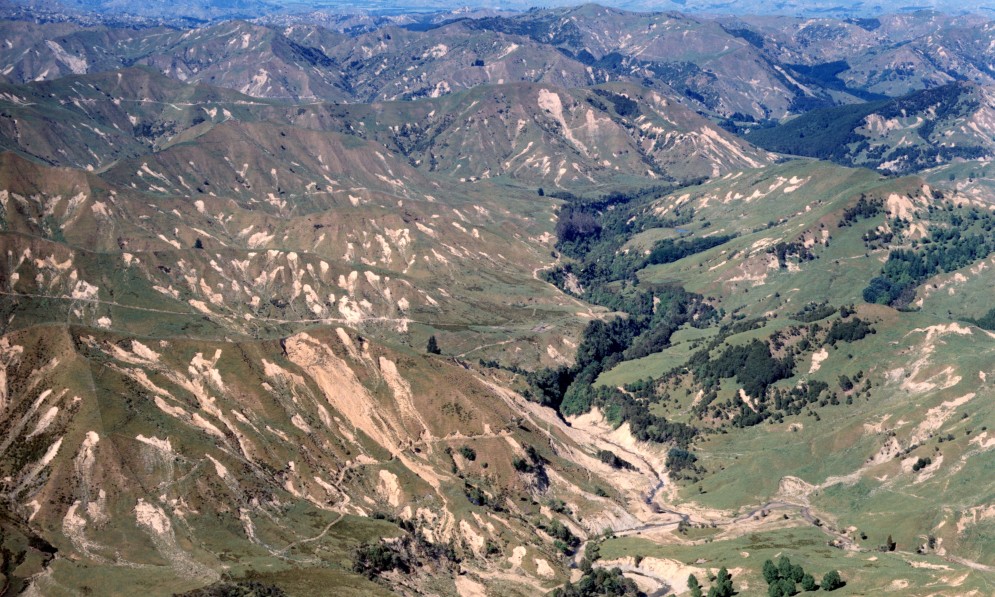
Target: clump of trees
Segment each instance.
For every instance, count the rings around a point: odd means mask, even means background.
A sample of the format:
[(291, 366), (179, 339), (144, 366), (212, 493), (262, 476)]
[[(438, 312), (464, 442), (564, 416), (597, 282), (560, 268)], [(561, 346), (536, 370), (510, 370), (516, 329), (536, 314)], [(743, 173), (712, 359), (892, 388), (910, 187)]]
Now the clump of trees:
[(760, 398), (766, 396), (767, 388), (778, 380), (793, 376), (795, 364), (794, 359), (790, 356), (779, 359), (773, 357), (768, 343), (755, 338), (744, 345), (727, 347), (716, 359), (710, 359), (708, 351), (704, 350), (695, 353), (689, 361), (688, 366), (703, 383), (707, 387), (718, 386), (720, 379), (735, 377), (737, 381), (749, 396)]
[(524, 449), (525, 453), (525, 457), (516, 457), (512, 459), (512, 467), (519, 473), (526, 475), (531, 475), (531, 479), (538, 490), (545, 490), (549, 485), (549, 478), (546, 469), (546, 460), (533, 445), (526, 445)]
[(174, 594), (174, 597), (286, 597), (287, 593), (277, 586), (254, 581), (220, 581), (211, 585), (180, 594)]
[[(764, 578), (768, 585), (768, 597), (789, 597), (797, 594), (799, 590), (807, 592), (815, 591), (820, 588), (812, 574), (805, 572), (801, 565), (793, 564), (788, 556), (782, 555), (776, 565), (770, 558), (764, 562), (762, 572)], [(837, 571), (833, 570), (824, 575), (821, 588), (826, 591), (831, 591), (841, 587), (845, 584)]]
[(626, 117), (633, 117), (639, 114), (639, 107), (636, 101), (622, 95), (603, 89), (593, 89), (594, 93), (612, 102), (616, 112), (619, 116)]
[(399, 525), (404, 532), (402, 536), (392, 539), (384, 539), (374, 542), (367, 542), (360, 545), (353, 551), (352, 566), (353, 571), (372, 580), (391, 570), (409, 574), (413, 569), (426, 567), (451, 571), (460, 560), (452, 543), (433, 543), (428, 541), (411, 521), (403, 521), (408, 524)]
[(458, 450), (462, 457), (468, 461), (475, 461), (476, 457), (476, 452), (471, 446), (463, 445)]
[(615, 469), (635, 470), (635, 468), (631, 463), (621, 458), (613, 452), (608, 450), (599, 450), (598, 455), (599, 460)]
[(694, 237), (686, 240), (664, 239), (655, 244), (646, 260), (646, 265), (672, 263), (684, 258), (704, 251), (726, 243), (735, 237), (731, 235), (715, 235), (706, 237)]
[(372, 579), (385, 572), (396, 570), (406, 573), (410, 571), (410, 563), (398, 545), (381, 541), (374, 543), (365, 543), (359, 546), (354, 553), (353, 562), (353, 571)]
[(795, 256), (802, 261), (810, 261), (815, 258), (814, 254), (802, 243), (798, 242), (782, 242), (777, 243), (775, 246), (767, 249), (767, 253), (775, 255), (779, 263), (779, 267), (783, 269), (787, 267), (787, 258), (790, 256)]
[(469, 483), (465, 483), (464, 488), (464, 495), (470, 503), (476, 506), (486, 506), (490, 503), (487, 495), (483, 490), (476, 486)]
[(966, 320), (977, 326), (987, 330), (995, 331), (995, 308), (993, 308), (980, 318), (975, 319), (969, 318)]
[(530, 445), (526, 445), (524, 449), (526, 453), (525, 458), (517, 457), (513, 459), (512, 463), (515, 470), (521, 473), (536, 473), (545, 466), (545, 460), (534, 447)]
[(557, 520), (553, 519), (548, 522), (539, 521), (537, 526), (548, 533), (554, 539), (554, 545), (558, 550), (567, 555), (573, 554), (576, 549), (580, 544), (580, 539), (565, 525)]
[(552, 592), (553, 597), (634, 597), (640, 594), (637, 586), (631, 579), (625, 578), (619, 568), (606, 569), (602, 568), (592, 569), (586, 571), (582, 577), (575, 583), (568, 582), (562, 587), (557, 589)]
[(702, 587), (701, 587), (700, 583), (695, 575), (691, 574), (688, 579), (688, 586), (690, 593), (691, 597), (703, 597)]
[(897, 547), (897, 543), (893, 539), (892, 535), (889, 534), (884, 545), (879, 546), (879, 551), (884, 552), (891, 552), (895, 551)]
[[(730, 597), (736, 594), (733, 583), (732, 576), (725, 567), (722, 567), (715, 578), (707, 594), (708, 597)], [(692, 573), (688, 579), (688, 585), (691, 597), (703, 597), (703, 588), (696, 576)]]
[(669, 450), (666, 460), (669, 476), (673, 479), (678, 479), (697, 480), (699, 475), (705, 472), (697, 463), (698, 459), (696, 455), (689, 451), (684, 449), (675, 447)]
[(857, 317), (847, 320), (838, 320), (834, 321), (827, 334), (825, 343), (835, 347), (836, 343), (840, 341), (850, 343), (860, 340), (869, 335), (877, 332), (865, 321)]
[(820, 397), (830, 388), (827, 383), (817, 380), (812, 380), (788, 389), (782, 389), (772, 392), (775, 408), (793, 416), (799, 414), (810, 405), (819, 402)]
[(846, 227), (861, 219), (868, 219), (880, 214), (883, 212), (883, 202), (880, 198), (874, 199), (868, 199), (862, 192), (857, 202), (844, 210), (842, 218), (838, 225), (841, 227)]
[(600, 234), (602, 226), (596, 217), (589, 213), (564, 206), (558, 217), (555, 232), (558, 239), (563, 243), (574, 243), (583, 239), (592, 240)]
[(808, 303), (799, 311), (791, 315), (791, 318), (806, 323), (811, 323), (828, 317), (836, 313), (837, 309), (831, 305), (826, 300), (820, 303), (812, 302)]
[[(929, 237), (923, 240), (923, 248), (919, 251), (899, 249), (890, 252), (879, 276), (873, 278), (863, 292), (865, 302), (886, 304), (900, 308), (906, 307), (914, 300), (916, 287), (928, 278), (942, 272), (949, 272), (962, 268), (995, 252), (995, 238), (990, 234), (968, 233), (960, 229), (966, 225), (961, 218), (961, 225), (953, 225), (947, 228), (934, 228)], [(989, 232), (993, 216), (986, 214), (975, 218), (986, 220), (978, 226), (985, 227), (985, 232)]]

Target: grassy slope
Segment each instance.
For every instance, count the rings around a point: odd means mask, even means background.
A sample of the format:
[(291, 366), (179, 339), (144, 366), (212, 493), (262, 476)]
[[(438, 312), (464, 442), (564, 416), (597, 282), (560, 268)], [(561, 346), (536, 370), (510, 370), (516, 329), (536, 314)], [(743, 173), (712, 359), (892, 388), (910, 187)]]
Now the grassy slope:
[[(890, 554), (870, 563), (871, 554), (847, 554), (834, 549), (818, 550), (795, 537), (812, 531), (771, 532), (769, 538), (781, 549), (794, 549), (824, 566), (838, 567), (855, 580), (850, 589), (857, 594), (904, 580), (913, 588), (931, 582), (954, 593), (987, 587), (986, 575), (947, 561), (948, 570), (913, 568), (902, 562), (931, 534), (951, 553), (990, 566), (992, 537), (988, 521), (970, 522), (972, 515), (989, 500), (982, 480), (990, 466), (982, 448), (988, 437), (982, 429), (995, 426), (995, 410), (985, 398), (992, 393), (984, 379), (995, 351), (995, 339), (974, 327), (969, 335), (941, 331), (958, 314), (975, 316), (987, 310), (988, 264), (937, 276), (920, 288), (922, 311), (900, 314), (889, 308), (860, 306), (859, 315), (874, 322), (878, 333), (859, 342), (829, 348), (817, 371), (810, 372), (811, 357), (799, 361), (794, 378), (776, 384), (788, 388), (803, 380), (820, 379), (839, 392), (837, 377), (864, 372), (875, 384), (870, 397), (854, 397), (854, 404), (819, 408), (819, 418), (802, 415), (733, 432), (706, 436), (695, 448), (709, 474), (701, 481), (680, 491), (683, 498), (701, 506), (733, 511), (771, 500), (797, 501), (800, 497), (780, 484), (786, 474), (818, 486), (804, 497), (836, 529), (857, 528), (850, 535), (862, 549), (872, 552), (891, 534), (899, 544), (900, 556)], [(683, 200), (697, 208), (695, 222), (686, 227), (700, 234), (739, 232), (742, 236), (724, 245), (671, 264), (647, 268), (639, 274), (644, 281), (680, 281), (689, 289), (717, 297), (723, 308), (749, 316), (776, 314), (763, 328), (730, 336), (724, 345), (741, 344), (798, 323), (787, 316), (809, 302), (827, 300), (832, 304), (862, 303), (860, 290), (880, 269), (885, 252), (866, 253), (860, 235), (882, 223), (881, 216), (836, 229), (842, 209), (860, 194), (884, 196), (916, 192), (913, 179), (885, 180), (867, 171), (842, 170), (816, 163), (792, 162), (773, 170), (745, 174), (736, 181), (717, 181), (661, 201), (662, 206)], [(692, 340), (703, 333), (676, 333), (672, 347), (645, 358), (622, 363), (600, 376), (599, 383), (619, 385), (658, 375), (684, 363), (692, 351)], [(815, 245), (816, 259), (783, 269), (775, 266), (752, 268), (750, 260), (764, 259), (763, 245), (814, 230), (821, 233), (825, 224), (829, 245)], [(713, 554), (715, 565), (748, 566), (755, 578), (762, 560), (743, 562), (737, 554), (754, 538), (719, 539), (711, 546), (691, 549), (641, 545), (643, 555), (659, 553), (690, 563), (696, 550)], [(755, 188), (768, 189), (777, 177), (807, 181), (789, 194), (780, 189), (748, 203), (726, 197), (749, 197)], [(659, 413), (683, 421), (693, 395), (685, 396), (680, 386), (674, 402), (655, 405)], [(906, 455), (897, 458), (891, 453), (869, 468), (864, 465), (888, 443), (892, 431)], [(907, 469), (915, 458), (942, 455), (942, 462), (924, 474)], [(737, 386), (726, 379), (718, 400), (731, 398)], [(955, 589), (955, 583), (967, 573), (969, 581)], [(953, 441), (938, 441), (952, 433)], [(702, 230), (702, 220), (713, 222)]]
[[(941, 594), (947, 595), (966, 594), (973, 590), (985, 594), (991, 590), (992, 584), (963, 567), (950, 564), (934, 556), (911, 557), (906, 554), (886, 553), (869, 554), (846, 552), (826, 546), (824, 534), (812, 528), (794, 528), (780, 531), (751, 533), (731, 540), (708, 542), (695, 545), (663, 545), (638, 537), (629, 537), (605, 541), (601, 549), (602, 556), (607, 559), (630, 556), (640, 556), (672, 559), (715, 572), (721, 567), (741, 570), (734, 574), (734, 585), (741, 595), (764, 595), (767, 586), (761, 574), (762, 563), (767, 559), (775, 560), (785, 554), (820, 581), (824, 572), (838, 569), (848, 585), (832, 593), (838, 595), (865, 595), (877, 592), (899, 592), (904, 595)], [(699, 580), (707, 587), (705, 575), (699, 575)]]

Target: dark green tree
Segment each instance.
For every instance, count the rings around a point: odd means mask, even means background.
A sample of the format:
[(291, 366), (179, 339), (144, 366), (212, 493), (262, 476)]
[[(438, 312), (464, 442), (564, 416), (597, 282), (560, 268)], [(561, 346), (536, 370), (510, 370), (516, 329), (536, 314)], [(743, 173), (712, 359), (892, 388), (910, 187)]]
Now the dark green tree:
[(763, 576), (768, 585), (773, 585), (780, 577), (779, 573), (777, 568), (771, 560), (767, 559), (763, 565)]
[(435, 336), (431, 335), (427, 342), (426, 348), (426, 352), (430, 354), (441, 354), (441, 351), (439, 347)]
[(732, 578), (726, 567), (722, 567), (719, 571), (716, 579), (709, 592), (710, 597), (714, 592), (714, 597), (730, 597), (735, 593)]
[(796, 583), (800, 583), (803, 579), (805, 573), (801, 565), (794, 564), (791, 569), (791, 574), (789, 578)]
[(801, 581), (801, 587), (804, 591), (809, 592), (817, 590), (817, 586), (814, 578), (811, 574), (805, 573)]
[(691, 597), (702, 597), (703, 593), (702, 592), (701, 586), (697, 578), (694, 574), (690, 574), (687, 582), (690, 592)]
[(792, 577), (792, 565), (790, 560), (786, 555), (782, 555), (778, 562), (778, 569), (779, 577), (783, 579), (787, 579)]
[(821, 586), (824, 591), (832, 591), (844, 586), (844, 582), (841, 577), (838, 571), (834, 570), (825, 574), (822, 580)]

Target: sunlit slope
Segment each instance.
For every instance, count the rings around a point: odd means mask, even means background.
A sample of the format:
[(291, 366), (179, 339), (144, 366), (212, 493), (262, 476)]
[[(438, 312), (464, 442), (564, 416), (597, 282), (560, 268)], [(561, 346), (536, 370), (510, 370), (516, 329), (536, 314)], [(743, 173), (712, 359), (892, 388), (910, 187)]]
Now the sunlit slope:
[[(907, 310), (866, 303), (863, 290), (880, 273), (890, 250), (928, 248), (923, 239), (962, 217), (967, 220), (989, 209), (954, 192), (933, 188), (917, 178), (887, 179), (866, 170), (849, 170), (814, 162), (793, 162), (772, 169), (739, 173), (659, 199), (648, 207), (661, 213), (694, 213), (679, 234), (701, 236), (732, 234), (737, 236), (720, 246), (665, 265), (650, 266), (638, 274), (642, 283), (679, 283), (708, 297), (734, 319), (722, 329), (680, 330), (662, 352), (620, 364), (600, 376), (599, 382), (619, 386), (650, 378), (662, 383), (663, 398), (654, 398), (653, 412), (715, 430), (694, 444), (703, 473), (678, 492), (694, 523), (720, 523), (714, 542), (736, 544), (738, 533), (723, 526), (724, 517), (766, 506), (773, 514), (760, 525), (773, 524), (774, 513), (787, 508), (791, 527), (815, 522), (844, 550), (830, 549), (821, 556), (827, 564), (850, 570), (861, 588), (917, 587), (911, 594), (927, 594), (926, 583), (946, 594), (985, 593), (983, 581), (991, 567), (986, 504), (991, 499), (981, 480), (987, 475), (988, 429), (995, 421), (988, 399), (995, 335), (965, 320), (988, 312), (980, 295), (986, 291), (990, 257), (929, 277), (919, 284)], [(790, 356), (793, 372), (771, 385), (764, 398), (746, 394), (735, 375), (711, 389), (700, 376), (732, 350), (758, 340), (770, 345), (775, 358)], [(884, 570), (897, 562), (890, 553), (861, 573), (849, 557), (876, 562), (874, 553), (890, 534), (915, 571), (899, 579)], [(712, 565), (745, 566), (743, 574), (762, 584), (758, 567), (718, 548), (706, 550)], [(771, 540), (810, 559), (814, 555), (798, 534), (771, 531)], [(663, 556), (691, 562), (674, 551), (639, 544), (622, 553)], [(804, 394), (813, 387), (827, 388), (812, 401), (787, 407), (795, 389)], [(650, 229), (634, 240), (628, 250), (639, 250), (639, 239), (667, 237)], [(664, 544), (682, 540), (669, 534), (656, 539)], [(870, 332), (858, 331), (857, 321), (868, 324)], [(755, 412), (762, 422), (747, 422)], [(854, 305), (844, 314), (837, 307)]]

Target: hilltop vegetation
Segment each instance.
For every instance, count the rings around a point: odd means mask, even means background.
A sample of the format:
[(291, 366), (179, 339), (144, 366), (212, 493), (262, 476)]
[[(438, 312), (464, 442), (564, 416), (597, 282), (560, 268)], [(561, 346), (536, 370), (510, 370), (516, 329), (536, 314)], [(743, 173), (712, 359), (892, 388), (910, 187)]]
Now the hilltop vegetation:
[[(991, 104), (986, 90), (963, 83), (953, 83), (939, 87), (918, 91), (902, 97), (813, 110), (778, 126), (752, 129), (744, 136), (751, 142), (771, 151), (828, 160), (844, 165), (874, 168), (887, 172), (908, 173), (958, 159), (974, 159), (990, 156), (993, 150), (991, 139), (964, 124), (986, 120)], [(957, 133), (952, 138), (946, 133)]]

